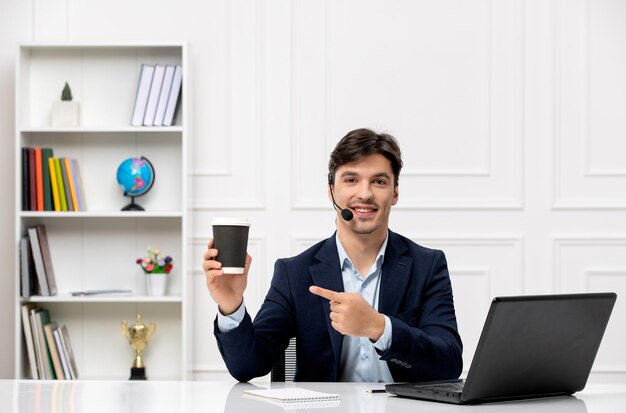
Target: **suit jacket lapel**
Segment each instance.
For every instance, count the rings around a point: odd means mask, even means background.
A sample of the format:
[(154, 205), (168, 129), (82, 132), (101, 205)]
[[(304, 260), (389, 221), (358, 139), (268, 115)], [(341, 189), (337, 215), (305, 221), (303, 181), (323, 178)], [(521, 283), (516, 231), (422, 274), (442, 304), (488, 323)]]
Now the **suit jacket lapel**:
[[(393, 316), (397, 315), (400, 306), (410, 280), (410, 273), (413, 259), (409, 256), (405, 255), (407, 248), (405, 244), (398, 235), (389, 230), (389, 237), (382, 269), (382, 276), (379, 297), (379, 302), (378, 311), (384, 314)], [(399, 295), (399, 291), (404, 293)]]
[[(343, 292), (344, 288), (341, 271), (335, 236), (331, 236), (322, 246), (315, 257), (319, 262), (310, 266), (309, 269), (314, 285), (337, 292)], [(342, 350), (343, 336), (332, 327), (330, 317), (330, 305), (327, 299), (319, 297), (320, 303), (326, 322), (330, 337), (335, 359), (335, 371), (338, 376)]]

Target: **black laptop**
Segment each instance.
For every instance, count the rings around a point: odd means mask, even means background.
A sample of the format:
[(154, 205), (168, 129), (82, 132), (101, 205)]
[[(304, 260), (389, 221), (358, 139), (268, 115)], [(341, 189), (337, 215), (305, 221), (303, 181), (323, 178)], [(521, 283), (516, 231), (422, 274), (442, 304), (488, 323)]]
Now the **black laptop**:
[(583, 389), (586, 383), (616, 300), (616, 293), (590, 293), (579, 294), (497, 297), (492, 301), (466, 380), (391, 384), (386, 385), (387, 392), (403, 397), (460, 404), (480, 403), (572, 394)]

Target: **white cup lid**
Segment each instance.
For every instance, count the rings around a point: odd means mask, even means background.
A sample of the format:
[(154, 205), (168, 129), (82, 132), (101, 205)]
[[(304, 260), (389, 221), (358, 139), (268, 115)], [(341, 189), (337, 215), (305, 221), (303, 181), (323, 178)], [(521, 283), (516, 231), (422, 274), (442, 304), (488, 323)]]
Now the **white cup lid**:
[(248, 219), (244, 218), (217, 217), (213, 217), (212, 225), (216, 225), (237, 226), (250, 226)]

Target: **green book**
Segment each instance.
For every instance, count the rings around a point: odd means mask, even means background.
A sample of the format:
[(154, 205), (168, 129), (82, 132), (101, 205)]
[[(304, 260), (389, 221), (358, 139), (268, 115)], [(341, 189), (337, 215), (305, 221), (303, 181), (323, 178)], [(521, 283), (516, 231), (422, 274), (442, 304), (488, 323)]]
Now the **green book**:
[(53, 211), (54, 207), (52, 199), (51, 178), (48, 160), (50, 158), (53, 156), (53, 150), (50, 148), (42, 148), (42, 178), (44, 198), (44, 211)]
[(44, 327), (51, 322), (49, 311), (47, 309), (43, 309), (37, 313), (37, 317), (36, 322), (38, 330), (40, 344), (42, 353), (43, 365), (43, 369), (45, 373), (45, 378), (55, 380), (56, 376), (48, 344), (46, 339)]
[(55, 166), (55, 170), (57, 177), (57, 184), (58, 188), (61, 207), (61, 211), (68, 211), (68, 208), (65, 188), (62, 173), (60, 159), (58, 158), (54, 158)]

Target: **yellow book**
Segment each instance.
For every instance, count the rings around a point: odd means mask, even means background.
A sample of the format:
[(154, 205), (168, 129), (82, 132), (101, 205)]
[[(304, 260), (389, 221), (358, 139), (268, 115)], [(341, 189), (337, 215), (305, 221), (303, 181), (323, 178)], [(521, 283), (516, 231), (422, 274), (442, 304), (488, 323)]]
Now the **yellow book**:
[(60, 211), (61, 209), (60, 205), (60, 201), (57, 183), (55, 163), (54, 158), (50, 157), (48, 160), (50, 173), (49, 173), (51, 184), (53, 199), (53, 205), (55, 211)]
[(66, 192), (63, 181), (61, 166), (59, 158), (54, 158), (55, 166), (55, 171), (57, 179), (57, 184), (59, 192), (61, 211), (68, 211)]
[(69, 193), (71, 196), (71, 201), (73, 205), (73, 211), (79, 211), (79, 205), (77, 199), (76, 189), (74, 183), (73, 175), (72, 174), (70, 160), (67, 158), (63, 158), (66, 167), (68, 178), (68, 184), (70, 188)]

